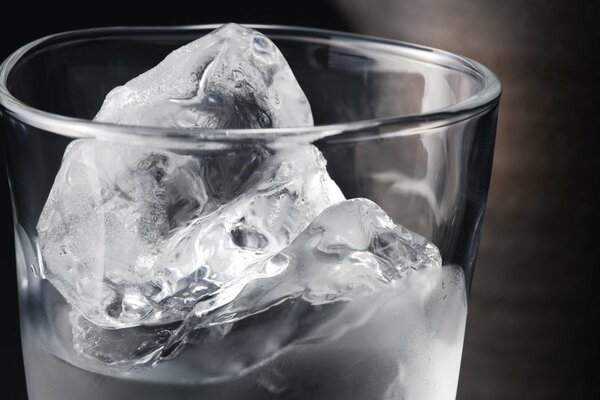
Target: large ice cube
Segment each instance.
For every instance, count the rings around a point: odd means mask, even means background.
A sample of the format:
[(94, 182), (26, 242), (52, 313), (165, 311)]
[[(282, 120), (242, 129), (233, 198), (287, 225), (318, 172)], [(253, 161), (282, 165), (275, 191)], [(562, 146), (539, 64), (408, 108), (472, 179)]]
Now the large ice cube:
[[(164, 150), (153, 150), (84, 139), (70, 145), (38, 224), (39, 242), (48, 278), (74, 307), (93, 323), (110, 328), (130, 327), (142, 324), (162, 324), (183, 319), (198, 300), (213, 293), (239, 274), (245, 274), (250, 266), (279, 252), (326, 207), (343, 199), (341, 192), (326, 174), (324, 158), (312, 145), (274, 151), (257, 145), (214, 154), (180, 155)], [(109, 93), (95, 120), (99, 121), (135, 125), (229, 128), (287, 127), (312, 125), (310, 106), (281, 53), (269, 39), (257, 32), (234, 24), (229, 24), (169, 54), (159, 65)]]
[(245, 191), (239, 196), (221, 207), (213, 213), (199, 217), (173, 235), (157, 263), (155, 271), (155, 284), (163, 289), (154, 300), (168, 302), (175, 315), (183, 317), (197, 301), (216, 292), (221, 293), (235, 281), (242, 279), (256, 279), (256, 265), (278, 253), (302, 232), (320, 212), (333, 204), (344, 200), (344, 196), (327, 174), (323, 157), (314, 146), (295, 146), (291, 148), (281, 149), (264, 162), (263, 166), (250, 179)]
[(243, 162), (232, 163), (228, 153), (195, 157), (163, 151), (89, 140), (78, 140), (69, 146), (38, 224), (39, 243), (44, 260), (46, 275), (68, 301), (94, 323), (102, 326), (119, 328), (144, 324), (161, 324), (183, 319), (198, 300), (211, 294), (233, 279), (251, 272), (251, 266), (277, 253), (293, 240), (326, 207), (344, 199), (339, 189), (326, 173), (325, 160), (314, 146), (298, 146), (273, 152), (257, 149), (238, 155)]
[(233, 277), (207, 300), (196, 303), (192, 317), (194, 329), (232, 322), (260, 312), (287, 299), (300, 297), (312, 304), (319, 305), (353, 298), (386, 287), (401, 278), (408, 272), (425, 268), (441, 268), (441, 258), (438, 248), (423, 237), (393, 222), (382, 209), (370, 200), (360, 198), (341, 202), (326, 209), (288, 246), (278, 254), (253, 267), (251, 271)]
[[(104, 325), (136, 323), (150, 313), (152, 308), (143, 298), (154, 291), (148, 277), (152, 272), (164, 240), (176, 228), (196, 214), (208, 211), (216, 206), (208, 196), (202, 178), (202, 164), (195, 158), (163, 151), (90, 140), (78, 140), (71, 143), (64, 155), (63, 162), (37, 225), (39, 244), (43, 257), (45, 275), (69, 302), (98, 324)], [(115, 308), (115, 297), (121, 298), (122, 310)]]
[(99, 121), (131, 125), (194, 127), (208, 128), (258, 128), (311, 126), (313, 122), (310, 106), (283, 55), (267, 37), (254, 30), (235, 24), (227, 24), (214, 31), (174, 51), (155, 67), (110, 92), (95, 119)]
[[(95, 327), (75, 312), (73, 322), (73, 335), (82, 353), (110, 364), (136, 364), (173, 357), (186, 345), (194, 347), (194, 365), (202, 370), (202, 375), (212, 373), (221, 378), (263, 361), (291, 344), (309, 341), (333, 340), (367, 323), (388, 301), (401, 302), (410, 287), (413, 292), (410, 302), (423, 301), (438, 284), (441, 261), (438, 249), (426, 239), (396, 224), (374, 203), (366, 199), (355, 199), (338, 203), (324, 210), (295, 240), (279, 253), (253, 265), (224, 284), (207, 299), (199, 301), (181, 326), (139, 327), (116, 332)], [(407, 311), (405, 318), (419, 314), (421, 310)], [(236, 254), (230, 249), (223, 254)], [(241, 326), (233, 326), (243, 319)]]

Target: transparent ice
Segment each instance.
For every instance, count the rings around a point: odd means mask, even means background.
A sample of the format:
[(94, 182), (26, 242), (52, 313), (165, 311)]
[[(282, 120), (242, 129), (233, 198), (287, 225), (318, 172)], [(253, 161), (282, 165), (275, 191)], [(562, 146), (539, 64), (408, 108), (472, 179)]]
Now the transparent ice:
[(207, 128), (258, 128), (311, 126), (313, 122), (310, 106), (283, 55), (267, 37), (254, 30), (230, 23), (174, 51), (155, 67), (110, 92), (94, 120), (129, 125), (196, 127)]
[[(216, 206), (208, 196), (202, 177), (202, 165), (197, 159), (172, 153), (90, 140), (77, 140), (70, 144), (63, 157), (63, 162), (40, 218), (37, 227), (46, 276), (68, 301), (98, 325), (111, 326), (138, 324), (152, 311), (152, 306), (145, 298), (154, 290), (148, 279), (154, 268), (164, 242), (172, 230), (185, 223), (195, 214), (210, 210)], [(120, 305), (115, 302), (118, 297)]]
[(441, 257), (437, 248), (424, 238), (394, 223), (379, 206), (367, 199), (353, 199), (338, 203), (326, 209), (288, 246), (282, 251), (241, 274), (232, 275), (228, 282), (210, 298), (197, 302), (185, 322), (170, 339), (167, 347), (181, 341), (185, 335), (194, 330), (232, 323), (267, 310), (290, 299), (301, 299), (312, 305), (321, 305), (343, 301), (350, 301), (362, 295), (386, 288), (410, 272), (428, 268), (441, 268)]
[[(109, 328), (122, 328), (145, 324), (162, 324), (183, 319), (199, 299), (212, 293), (254, 264), (280, 251), (292, 240), (326, 207), (344, 199), (339, 189), (326, 173), (325, 162), (319, 151), (310, 145), (274, 151), (257, 145), (221, 152), (210, 151), (192, 155), (183, 155), (164, 150), (92, 140), (77, 140), (70, 144), (38, 224), (39, 240), (47, 276), (69, 302), (93, 323)], [(194, 126), (217, 128), (245, 128), (313, 125), (310, 106), (281, 53), (268, 38), (255, 31), (233, 24), (229, 24), (169, 54), (159, 65), (110, 92), (95, 120), (137, 125), (192, 126), (182, 121), (194, 114)]]
[[(73, 308), (70, 317), (74, 347), (81, 353), (108, 365), (131, 365), (183, 357), (186, 345), (195, 348), (194, 366), (205, 376), (226, 377), (269, 359), (290, 344), (334, 338), (363, 325), (403, 286), (406, 292), (410, 282), (434, 282), (442, 264), (438, 249), (424, 238), (396, 224), (374, 203), (365, 199), (346, 200), (327, 172), (325, 160), (317, 148), (309, 144), (272, 147), (264, 145), (189, 154), (84, 138), (70, 143), (37, 226), (45, 276)], [(100, 122), (167, 127), (234, 128), (294, 127), (313, 125), (310, 106), (281, 53), (270, 40), (258, 32), (230, 23), (168, 55), (159, 65), (110, 92), (95, 119)], [(408, 305), (417, 302), (426, 292), (406, 298)]]
[(207, 327), (232, 322), (264, 310), (287, 299), (302, 298), (308, 302), (317, 305), (352, 299), (358, 296), (381, 288), (404, 276), (407, 272), (427, 268), (441, 268), (441, 259), (438, 249), (424, 238), (394, 224), (384, 211), (368, 199), (354, 199), (341, 202), (326, 209), (288, 246), (276, 255), (254, 266), (251, 273), (234, 274), (216, 295), (207, 300), (196, 303), (192, 318), (197, 319), (194, 323), (195, 328)]
[[(185, 227), (175, 232), (158, 261), (154, 276), (155, 282), (163, 290), (155, 296), (155, 300), (169, 303), (169, 308), (187, 313), (196, 302), (208, 296), (226, 301), (234, 295), (229, 288), (232, 282), (243, 277), (250, 280), (254, 279), (256, 265), (278, 253), (306, 228), (319, 213), (331, 205), (344, 200), (342, 193), (326, 173), (324, 160), (320, 152), (313, 146), (296, 146), (292, 149), (282, 149), (266, 160), (261, 169), (251, 177), (244, 192), (236, 198), (225, 204), (213, 213), (196, 218)], [(174, 316), (180, 319), (184, 315), (177, 311)], [(163, 314), (161, 322), (168, 321)]]
[(343, 200), (343, 195), (327, 174), (323, 157), (314, 146), (295, 147), (293, 151), (280, 150), (276, 153), (256, 151), (246, 164), (227, 163), (229, 177), (242, 182), (239, 194), (231, 198), (222, 190), (214, 191), (211, 171), (217, 163), (214, 158), (184, 156), (168, 152), (80, 139), (69, 146), (46, 205), (38, 223), (39, 241), (45, 264), (44, 273), (70, 302), (95, 324), (117, 328), (146, 324), (167, 323), (183, 319), (199, 299), (212, 294), (233, 278), (247, 273), (251, 266), (279, 252), (301, 232), (327, 206)]
[[(424, 238), (394, 224), (381, 208), (367, 199), (354, 199), (340, 202), (324, 210), (307, 228), (279, 253), (253, 265), (250, 269), (234, 276), (211, 296), (197, 302), (183, 323), (178, 326), (140, 327), (131, 329), (125, 334), (96, 327), (77, 313), (72, 314), (74, 333), (80, 346), (85, 346), (85, 352), (109, 364), (129, 363), (133, 360), (159, 359), (164, 356), (175, 357), (183, 345), (195, 346), (206, 358), (231, 330), (236, 323), (269, 311), (269, 328), (243, 329), (236, 329), (235, 338), (219, 345), (220, 362), (209, 368), (218, 369), (218, 376), (237, 372), (269, 357), (287, 345), (314, 340), (332, 340), (353, 328), (359, 327), (372, 318), (382, 305), (405, 290), (406, 280), (435, 285), (441, 265), (441, 258), (437, 248)], [(242, 346), (246, 364), (238, 365)], [(424, 289), (420, 296), (424, 296), (431, 289)], [(210, 356), (213, 365), (217, 356)]]

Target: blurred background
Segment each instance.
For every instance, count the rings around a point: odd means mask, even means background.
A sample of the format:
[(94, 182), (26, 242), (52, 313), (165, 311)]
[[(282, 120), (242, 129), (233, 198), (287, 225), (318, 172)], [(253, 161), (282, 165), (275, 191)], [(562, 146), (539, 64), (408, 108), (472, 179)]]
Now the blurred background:
[[(192, 7), (138, 6), (107, 2), (81, 5), (59, 13), (56, 1), (39, 5), (15, 4), (11, 13), (17, 24), (0, 24), (0, 60), (22, 45), (41, 36), (70, 29), (117, 25), (169, 25), (226, 22), (266, 23), (311, 26), (382, 36), (426, 45), (462, 54), (484, 63), (499, 75), (503, 85), (495, 155), (490, 193), (472, 291), (458, 395), (458, 400), (535, 399), (600, 399), (598, 351), (598, 259), (592, 251), (597, 242), (598, 200), (596, 189), (600, 167), (598, 152), (600, 125), (597, 110), (598, 69), (594, 54), (598, 49), (600, 34), (597, 28), (600, 9), (597, 1), (526, 0), (419, 0), (344, 0), (288, 2), (269, 1), (240, 3), (228, 2), (202, 3)], [(0, 178), (0, 210), (5, 260), (0, 292), (5, 318), (0, 334), (3, 352), (9, 366), (2, 375), (2, 399), (26, 399), (19, 340), (16, 286), (10, 203), (5, 173)], [(35, 23), (23, 17), (34, 12), (41, 17)]]

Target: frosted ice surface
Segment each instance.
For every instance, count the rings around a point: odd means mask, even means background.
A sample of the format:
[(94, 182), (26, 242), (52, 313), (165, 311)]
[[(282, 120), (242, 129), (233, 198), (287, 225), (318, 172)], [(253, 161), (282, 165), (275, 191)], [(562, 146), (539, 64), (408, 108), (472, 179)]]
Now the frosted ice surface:
[(255, 128), (311, 126), (313, 122), (310, 106), (284, 57), (270, 39), (254, 30), (230, 23), (174, 51), (155, 67), (110, 92), (94, 120), (129, 125), (196, 127), (207, 128)]
[[(77, 307), (92, 320), (101, 325), (136, 323), (150, 313), (152, 307), (143, 299), (154, 290), (148, 283), (148, 274), (152, 272), (155, 261), (161, 250), (162, 242), (169, 236), (169, 232), (183, 223), (196, 213), (214, 208), (201, 178), (202, 166), (197, 159), (172, 153), (92, 140), (78, 140), (71, 143), (64, 154), (63, 161), (37, 225), (40, 245), (44, 260), (44, 273), (70, 303)], [(117, 308), (114, 298), (119, 298), (123, 309)]]

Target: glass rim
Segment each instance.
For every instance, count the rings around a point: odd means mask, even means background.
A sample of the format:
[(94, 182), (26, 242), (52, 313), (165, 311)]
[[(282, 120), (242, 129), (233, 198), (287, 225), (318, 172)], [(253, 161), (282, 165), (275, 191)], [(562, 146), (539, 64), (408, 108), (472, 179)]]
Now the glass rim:
[(29, 106), (15, 97), (8, 89), (7, 85), (12, 69), (31, 51), (60, 43), (65, 44), (86, 38), (97, 36), (97, 38), (139, 33), (180, 32), (215, 29), (223, 24), (204, 24), (200, 25), (166, 26), (139, 26), (105, 27), (74, 30), (52, 34), (27, 43), (12, 53), (0, 66), (0, 103), (11, 116), (34, 127), (63, 136), (75, 138), (136, 139), (194, 143), (203, 142), (227, 142), (252, 141), (271, 142), (278, 141), (309, 142), (332, 136), (344, 140), (357, 140), (356, 133), (389, 127), (402, 128), (392, 135), (410, 135), (460, 122), (485, 112), (498, 103), (501, 92), (501, 84), (496, 75), (482, 64), (469, 58), (442, 50), (406, 42), (378, 37), (331, 30), (281, 25), (247, 24), (242, 25), (261, 31), (268, 36), (282, 30), (282, 35), (301, 37), (303, 35), (314, 41), (320, 40), (324, 43), (339, 40), (351, 44), (360, 43), (387, 50), (404, 51), (418, 61), (431, 63), (479, 78), (483, 85), (477, 93), (455, 104), (423, 113), (393, 116), (348, 122), (292, 128), (236, 129), (224, 129), (161, 127), (121, 125), (66, 116), (45, 111)]

